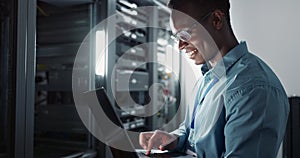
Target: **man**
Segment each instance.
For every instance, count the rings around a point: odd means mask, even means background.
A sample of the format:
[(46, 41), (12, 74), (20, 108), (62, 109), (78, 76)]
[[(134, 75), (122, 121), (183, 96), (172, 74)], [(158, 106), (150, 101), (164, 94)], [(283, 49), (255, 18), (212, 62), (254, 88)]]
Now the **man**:
[[(140, 134), (140, 145), (147, 150), (148, 155), (153, 147), (154, 148), (183, 151), (192, 151), (196, 153), (198, 157), (216, 158), (221, 157), (254, 158), (272, 158), (276, 157), (280, 145), (283, 139), (289, 111), (289, 106), (287, 96), (279, 80), (269, 67), (261, 60), (257, 57), (249, 52), (245, 42), (238, 42), (232, 30), (230, 22), (229, 11), (230, 5), (229, 0), (170, 0), (168, 6), (172, 9), (171, 18), (171, 23), (175, 36), (179, 41), (179, 49), (184, 51), (190, 55), (190, 59), (194, 60), (197, 65), (203, 64), (201, 69), (204, 77), (195, 100), (193, 109), (188, 110), (187, 115), (185, 120), (178, 129), (171, 133), (158, 130), (151, 132), (145, 132)], [(194, 19), (185, 18), (180, 11), (186, 14)]]

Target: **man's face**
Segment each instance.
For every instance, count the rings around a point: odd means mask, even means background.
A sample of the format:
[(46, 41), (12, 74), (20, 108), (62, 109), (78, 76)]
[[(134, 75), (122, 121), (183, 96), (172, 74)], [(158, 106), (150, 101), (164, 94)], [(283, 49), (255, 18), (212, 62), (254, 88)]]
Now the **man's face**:
[[(184, 50), (188, 54), (190, 59), (194, 60), (196, 65), (204, 64), (205, 63), (213, 57), (218, 51), (217, 47), (214, 41), (210, 35), (206, 30), (201, 24), (196, 21), (200, 19), (194, 19), (191, 17), (181, 12), (180, 12), (173, 10), (171, 14), (171, 27), (173, 34), (175, 34), (179, 31), (184, 30), (188, 30), (191, 36), (190, 35), (191, 38), (187, 41), (179, 40), (178, 43), (178, 47), (180, 50)], [(206, 13), (208, 17), (204, 20), (208, 20), (210, 13)], [(205, 16), (205, 14), (201, 17)]]

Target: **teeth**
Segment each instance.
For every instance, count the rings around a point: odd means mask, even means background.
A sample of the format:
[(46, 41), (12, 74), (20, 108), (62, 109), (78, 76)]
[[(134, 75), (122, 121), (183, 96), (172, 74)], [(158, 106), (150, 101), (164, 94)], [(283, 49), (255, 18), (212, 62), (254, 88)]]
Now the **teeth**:
[(196, 49), (191, 51), (190, 50), (189, 55), (191, 55), (197, 51)]

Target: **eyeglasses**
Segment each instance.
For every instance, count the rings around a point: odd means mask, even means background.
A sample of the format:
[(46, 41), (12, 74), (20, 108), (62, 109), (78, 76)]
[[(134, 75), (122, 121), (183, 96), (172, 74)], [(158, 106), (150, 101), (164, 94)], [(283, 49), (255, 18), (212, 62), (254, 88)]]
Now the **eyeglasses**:
[(187, 42), (191, 39), (192, 35), (191, 34), (192, 28), (193, 30), (195, 26), (196, 27), (198, 24), (199, 23), (207, 19), (213, 12), (211, 11), (209, 12), (203, 16), (200, 20), (196, 22), (190, 27), (186, 29), (179, 30), (179, 31), (170, 37), (176, 42), (180, 41)]

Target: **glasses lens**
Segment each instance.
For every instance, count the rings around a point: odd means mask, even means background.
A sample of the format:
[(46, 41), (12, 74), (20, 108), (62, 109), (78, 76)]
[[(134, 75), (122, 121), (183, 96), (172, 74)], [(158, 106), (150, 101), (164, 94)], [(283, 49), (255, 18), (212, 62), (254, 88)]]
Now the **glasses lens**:
[(177, 38), (185, 42), (189, 41), (191, 38), (191, 34), (189, 32), (185, 31), (180, 31), (179, 33), (178, 31)]
[(191, 35), (188, 31), (182, 30), (176, 33), (176, 34), (171, 36), (171, 39), (176, 42), (179, 42), (179, 40), (184, 42), (188, 42), (191, 38)]

